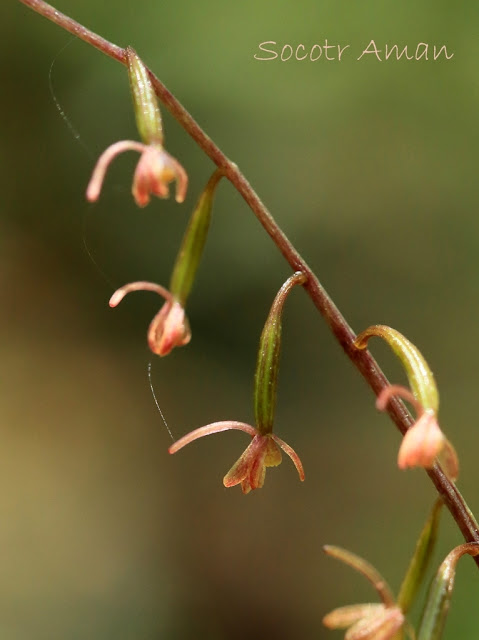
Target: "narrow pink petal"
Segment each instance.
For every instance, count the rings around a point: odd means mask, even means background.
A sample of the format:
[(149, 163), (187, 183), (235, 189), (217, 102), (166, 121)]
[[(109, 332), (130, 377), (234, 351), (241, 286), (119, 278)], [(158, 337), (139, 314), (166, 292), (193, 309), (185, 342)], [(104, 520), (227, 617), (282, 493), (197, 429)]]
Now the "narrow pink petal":
[(139, 281), (127, 284), (117, 289), (110, 299), (109, 304), (110, 307), (116, 307), (128, 293), (135, 291), (151, 291), (157, 293), (168, 301), (172, 299), (171, 293), (165, 288), (155, 283), (144, 281)]
[(271, 437), (292, 460), (298, 472), (300, 480), (304, 482), (305, 476), (303, 466), (301, 460), (292, 447), (291, 447), (285, 442), (276, 435), (272, 434)]
[(360, 573), (370, 582), (387, 608), (393, 607), (395, 600), (389, 585), (377, 570), (370, 563), (359, 556), (344, 548), (333, 545), (323, 545), (324, 552), (330, 556), (339, 560)]
[(115, 143), (107, 148), (99, 158), (96, 164), (86, 191), (86, 196), (88, 201), (93, 202), (98, 199), (106, 172), (109, 165), (116, 156), (123, 152), (130, 150), (137, 151), (141, 153), (145, 150), (146, 145), (135, 141), (126, 140)]
[(185, 435), (168, 448), (169, 454), (177, 453), (176, 452), (191, 442), (201, 437), (228, 430), (241, 430), (253, 437), (259, 433), (250, 425), (235, 421), (219, 421), (199, 428)]
[(186, 172), (180, 163), (173, 158), (176, 175), (176, 196), (175, 198), (177, 203), (181, 203), (185, 200), (188, 184), (188, 176)]
[(376, 408), (380, 411), (385, 411), (392, 396), (397, 396), (409, 402), (415, 409), (419, 417), (422, 414), (424, 410), (422, 406), (415, 397), (411, 390), (401, 385), (389, 385), (383, 389), (376, 400)]

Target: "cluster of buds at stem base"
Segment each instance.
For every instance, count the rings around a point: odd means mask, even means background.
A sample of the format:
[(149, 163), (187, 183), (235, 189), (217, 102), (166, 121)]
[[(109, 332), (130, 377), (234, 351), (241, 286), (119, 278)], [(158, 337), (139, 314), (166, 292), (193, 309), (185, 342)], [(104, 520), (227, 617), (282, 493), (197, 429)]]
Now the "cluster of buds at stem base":
[(238, 421), (221, 421), (204, 426), (186, 435), (171, 446), (169, 452), (174, 453), (193, 441), (204, 436), (228, 430), (241, 430), (251, 435), (252, 441), (224, 478), (223, 482), (226, 487), (240, 485), (244, 494), (263, 486), (266, 468), (279, 465), (281, 461), (281, 450), (291, 458), (298, 472), (300, 479), (304, 481), (304, 472), (302, 464), (296, 452), (286, 443), (273, 433), (273, 423), (276, 400), (276, 392), (281, 341), (281, 319), (284, 303), (291, 289), (298, 284), (302, 285), (307, 281), (304, 273), (296, 272), (282, 286), (275, 298), (261, 335), (255, 377), (254, 403), (255, 407), (256, 427)]

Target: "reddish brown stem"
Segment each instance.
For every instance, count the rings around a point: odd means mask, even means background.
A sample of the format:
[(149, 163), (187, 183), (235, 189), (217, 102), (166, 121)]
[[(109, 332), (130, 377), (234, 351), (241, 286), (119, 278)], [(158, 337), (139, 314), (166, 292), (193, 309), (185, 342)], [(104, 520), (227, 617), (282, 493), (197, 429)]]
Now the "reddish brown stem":
[[(282, 231), (249, 183), (235, 164), (231, 162), (206, 134), (194, 119), (150, 69), (149, 72), (157, 96), (198, 145), (222, 171), (243, 197), (286, 260), (294, 271), (302, 271), (307, 277), (307, 281), (303, 286), (347, 355), (360, 372), (377, 397), (388, 383), (384, 373), (369, 352), (356, 349), (353, 344), (356, 336), (313, 272)], [(427, 472), (458, 526), (467, 542), (479, 542), (479, 528), (473, 515), (456, 487), (446, 476), (439, 465)], [(126, 64), (126, 55), (125, 50), (107, 41), (55, 9), (42, 0), (18, 0), (24, 4), (66, 30), (80, 38), (121, 63)], [(389, 404), (388, 413), (403, 435), (413, 421), (404, 404), (398, 398), (392, 398)], [(479, 567), (479, 555), (475, 559)]]

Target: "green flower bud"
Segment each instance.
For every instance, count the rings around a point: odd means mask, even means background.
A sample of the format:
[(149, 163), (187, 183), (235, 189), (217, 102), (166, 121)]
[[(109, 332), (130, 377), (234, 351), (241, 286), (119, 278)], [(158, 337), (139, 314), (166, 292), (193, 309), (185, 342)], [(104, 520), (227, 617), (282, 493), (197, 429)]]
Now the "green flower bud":
[(421, 621), (419, 631), (417, 636), (417, 640), (440, 640), (449, 608), (453, 589), (457, 562), (465, 553), (474, 556), (479, 555), (479, 543), (466, 543), (452, 550), (441, 565), (431, 586)]
[(403, 613), (407, 613), (414, 599), (421, 584), (429, 564), (436, 542), (442, 504), (442, 500), (438, 499), (434, 504), (431, 512), (422, 530), (416, 545), (416, 548), (410, 563), (405, 577), (401, 586), (397, 602)]
[(293, 287), (297, 284), (304, 284), (308, 278), (301, 272), (295, 272), (283, 285), (276, 296), (261, 334), (256, 368), (254, 394), (254, 403), (256, 423), (259, 432), (264, 435), (272, 432), (275, 411), (277, 382), (279, 367), (279, 361), (281, 341), (281, 316), (285, 300)]
[(173, 296), (184, 306), (191, 289), (202, 255), (211, 220), (212, 206), (217, 184), (222, 176), (221, 170), (216, 170), (210, 178), (193, 211), (182, 241), (173, 270), (170, 283), (170, 290)]
[(126, 53), (127, 65), (132, 95), (137, 126), (140, 136), (146, 144), (154, 144), (163, 145), (163, 135), (162, 120), (157, 98), (151, 82), (146, 68), (142, 61), (136, 53), (131, 47), (126, 47)]
[(394, 329), (383, 325), (375, 325), (370, 327), (357, 336), (354, 344), (359, 349), (366, 349), (369, 338), (376, 336), (381, 338), (386, 341), (400, 360), (404, 367), (412, 390), (415, 397), (424, 410), (431, 410), (437, 413), (439, 404), (439, 396), (434, 377), (426, 361), (418, 349), (400, 333)]

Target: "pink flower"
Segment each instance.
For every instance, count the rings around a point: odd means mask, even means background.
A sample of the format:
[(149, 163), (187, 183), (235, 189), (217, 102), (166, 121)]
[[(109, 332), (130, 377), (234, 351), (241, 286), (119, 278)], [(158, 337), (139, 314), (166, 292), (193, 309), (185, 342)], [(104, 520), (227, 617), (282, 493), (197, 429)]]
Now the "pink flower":
[(401, 608), (396, 602), (392, 592), (386, 581), (376, 569), (368, 562), (350, 551), (336, 546), (327, 545), (322, 548), (329, 555), (338, 559), (362, 574), (373, 585), (383, 603), (355, 604), (336, 608), (323, 618), (323, 624), (330, 629), (347, 629), (344, 640), (391, 640), (398, 637), (397, 633), (405, 624), (409, 633), (409, 625), (406, 625), (404, 614)]
[(134, 174), (132, 193), (138, 206), (143, 207), (149, 203), (151, 194), (164, 198), (169, 197), (169, 182), (177, 180), (176, 201), (180, 203), (185, 199), (188, 182), (187, 174), (179, 162), (167, 153), (159, 143), (151, 144), (146, 144), (135, 141), (126, 140), (115, 143), (106, 149), (98, 160), (87, 188), (86, 197), (91, 202), (96, 201), (99, 197), (104, 178), (109, 165), (116, 156), (125, 151), (131, 150), (138, 151), (141, 155)]
[(402, 397), (414, 406), (417, 412), (418, 418), (405, 434), (398, 453), (398, 466), (402, 469), (413, 467), (431, 468), (434, 464), (436, 458), (446, 446), (447, 441), (444, 434), (438, 424), (436, 414), (432, 409), (424, 409), (411, 392), (407, 388), (397, 385), (390, 385), (383, 390), (377, 400), (376, 405), (378, 409), (385, 410), (391, 397), (396, 395)]
[(191, 442), (201, 437), (231, 429), (242, 430), (251, 436), (252, 440), (240, 457), (224, 477), (223, 482), (225, 487), (230, 487), (240, 484), (244, 495), (263, 486), (265, 477), (266, 467), (278, 466), (281, 462), (281, 449), (292, 459), (302, 482), (304, 478), (304, 471), (301, 461), (296, 453), (289, 445), (272, 433), (263, 435), (256, 429), (250, 425), (241, 422), (231, 421), (220, 421), (199, 428), (186, 435), (172, 445), (169, 449), (169, 453), (173, 454)]
[(165, 303), (150, 323), (147, 336), (149, 346), (152, 352), (161, 356), (169, 354), (174, 347), (186, 345), (191, 340), (191, 333), (184, 309), (180, 303), (172, 296), (170, 292), (158, 284), (140, 281), (125, 285), (117, 290), (110, 299), (109, 303), (110, 307), (116, 307), (128, 292), (143, 290), (154, 291), (166, 299)]
[(391, 640), (404, 624), (404, 616), (400, 608), (396, 606), (387, 606), (383, 604), (360, 604), (337, 608), (323, 618), (323, 624), (330, 629), (348, 629), (345, 635), (345, 640)]

